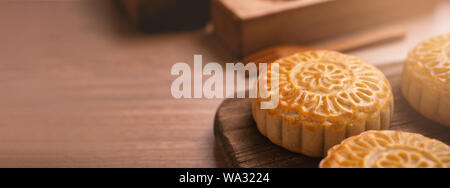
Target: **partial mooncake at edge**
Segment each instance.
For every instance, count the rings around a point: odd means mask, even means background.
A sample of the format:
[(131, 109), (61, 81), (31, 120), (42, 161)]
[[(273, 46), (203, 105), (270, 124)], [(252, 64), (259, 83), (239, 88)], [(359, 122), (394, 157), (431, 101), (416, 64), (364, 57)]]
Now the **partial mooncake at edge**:
[(405, 64), (404, 71), (402, 78), (402, 91), (404, 96), (412, 106), (414, 108), (426, 117), (442, 124), (450, 126), (450, 34), (448, 34), (432, 38), (420, 44), (411, 51)]
[[(348, 137), (356, 135), (368, 130), (383, 130), (389, 128), (394, 109), (393, 96), (389, 82), (381, 71), (359, 58), (331, 51), (311, 51), (307, 52), (301, 52), (289, 57), (284, 58), (275, 62), (279, 67), (279, 72), (263, 71), (260, 76), (258, 82), (268, 83), (265, 89), (269, 95), (263, 98), (259, 95), (253, 102), (253, 115), (260, 133), (276, 144), (290, 151), (313, 157), (321, 157), (325, 155), (328, 149), (339, 143)], [(268, 110), (261, 109), (261, 102), (268, 102), (273, 97), (278, 97), (279, 104), (276, 109)], [(276, 95), (276, 89), (271, 90), (271, 75), (279, 76), (279, 96)]]
[(320, 164), (320, 168), (450, 168), (450, 147), (444, 143), (437, 140), (431, 139), (418, 134), (408, 133), (396, 131), (369, 131), (357, 136), (351, 137), (329, 150), (328, 155)]

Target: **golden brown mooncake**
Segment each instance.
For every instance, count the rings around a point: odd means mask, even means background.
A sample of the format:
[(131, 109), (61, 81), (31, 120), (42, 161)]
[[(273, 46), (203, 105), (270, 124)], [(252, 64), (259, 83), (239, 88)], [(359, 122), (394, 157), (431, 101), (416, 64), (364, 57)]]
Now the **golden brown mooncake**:
[(428, 138), (418, 134), (395, 131), (368, 131), (360, 135), (349, 138), (329, 150), (328, 155), (320, 164), (320, 168), (450, 168), (450, 147), (444, 143), (433, 139)]
[(450, 126), (450, 32), (449, 34), (438, 36), (427, 40), (420, 44), (411, 51), (405, 64), (402, 80), (402, 91), (404, 96), (411, 105), (414, 108), (426, 117), (442, 124)]
[(268, 98), (263, 98), (259, 95), (253, 102), (253, 115), (260, 133), (265, 136), (272, 142), (291, 151), (313, 157), (323, 157), (329, 149), (348, 137), (356, 135), (368, 130), (380, 130), (389, 128), (394, 109), (393, 96), (390, 84), (382, 72), (359, 58), (331, 51), (309, 51), (298, 53), (292, 56), (281, 59), (275, 62), (279, 65), (279, 70), (276, 74), (269, 69), (261, 73), (258, 82), (271, 83), (271, 75), (278, 74), (278, 87), (279, 93), (278, 98), (279, 104), (275, 109), (265, 110), (261, 109), (261, 102), (266, 102), (276, 96), (276, 89), (272, 90), (267, 83)]

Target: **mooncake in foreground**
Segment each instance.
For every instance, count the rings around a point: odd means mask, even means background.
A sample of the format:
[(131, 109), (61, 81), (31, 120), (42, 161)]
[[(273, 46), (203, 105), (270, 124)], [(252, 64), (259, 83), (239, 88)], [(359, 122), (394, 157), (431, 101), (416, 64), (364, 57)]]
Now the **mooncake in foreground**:
[(430, 119), (445, 125), (450, 126), (450, 33), (432, 38), (420, 44), (411, 51), (405, 64), (402, 80), (402, 91), (404, 96), (411, 105), (414, 108), (426, 117)]
[[(321, 157), (325, 155), (328, 149), (339, 143), (348, 137), (356, 135), (368, 130), (380, 130), (389, 128), (394, 109), (393, 96), (389, 82), (381, 71), (359, 58), (331, 51), (309, 51), (298, 53), (292, 56), (284, 58), (275, 62), (279, 67), (279, 72), (271, 72), (270, 68), (260, 74), (258, 82), (268, 83), (265, 89), (269, 94), (264, 98), (259, 95), (253, 102), (253, 115), (260, 133), (265, 136), (272, 142), (291, 151), (313, 157)], [(275, 109), (267, 110), (261, 109), (261, 102), (267, 102), (274, 97), (278, 98), (279, 104)], [(278, 84), (279, 96), (275, 89), (270, 88), (272, 75), (276, 75), (279, 79)]]
[(431, 139), (418, 134), (395, 131), (369, 131), (357, 136), (346, 139), (341, 144), (334, 147), (328, 152), (328, 156), (320, 163), (320, 168), (450, 168), (450, 147), (444, 143), (437, 140)]

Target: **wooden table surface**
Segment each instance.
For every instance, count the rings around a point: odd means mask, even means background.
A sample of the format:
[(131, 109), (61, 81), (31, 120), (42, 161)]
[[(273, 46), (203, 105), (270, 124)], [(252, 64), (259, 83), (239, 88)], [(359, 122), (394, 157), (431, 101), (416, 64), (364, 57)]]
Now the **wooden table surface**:
[[(171, 97), (170, 86), (175, 77), (170, 75), (171, 66), (178, 61), (193, 64), (193, 54), (204, 54), (204, 62), (237, 62), (236, 58), (215, 36), (206, 30), (153, 34), (144, 34), (135, 31), (115, 4), (107, 0), (73, 0), (69, 1), (31, 0), (23, 0), (17, 1), (1, 0), (0, 8), (0, 167), (224, 167), (223, 158), (216, 145), (213, 130), (213, 123), (215, 111), (222, 101), (221, 99), (203, 100), (186, 99), (176, 100)], [(445, 0), (437, 11), (431, 15), (406, 21), (408, 28), (416, 28), (405, 40), (392, 44), (387, 44), (387, 48), (400, 50), (423, 38), (441, 32), (450, 31), (448, 20), (450, 9), (450, 2)], [(389, 51), (380, 50), (380, 45), (351, 52), (375, 63), (392, 61)], [(419, 27), (425, 22), (432, 27)]]

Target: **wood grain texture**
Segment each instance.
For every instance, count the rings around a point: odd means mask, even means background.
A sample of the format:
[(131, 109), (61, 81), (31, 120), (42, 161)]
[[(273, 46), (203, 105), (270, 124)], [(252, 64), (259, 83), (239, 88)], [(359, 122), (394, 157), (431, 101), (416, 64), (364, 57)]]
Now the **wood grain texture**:
[(396, 20), (400, 20), (423, 14), (427, 12), (431, 12), (435, 6), (437, 0), (323, 0), (293, 1), (257, 0), (217, 0), (212, 2), (212, 20), (217, 34), (238, 56), (246, 56), (269, 47), (280, 45), (302, 44), (307, 42), (311, 42), (326, 38), (334, 37), (363, 29), (381, 25)]
[[(177, 62), (185, 62), (193, 67), (193, 54), (203, 54), (205, 62), (237, 62), (238, 60), (213, 34), (202, 29), (186, 32), (144, 34), (136, 31), (121, 8), (110, 0), (87, 0), (53, 1), (19, 0), (21, 1), (0, 1), (0, 161), (0, 167), (225, 167), (224, 158), (216, 144), (213, 129), (214, 115), (222, 100), (175, 100), (170, 94), (170, 84), (177, 77), (170, 75), (171, 66)], [(411, 40), (394, 43), (394, 49), (406, 49), (428, 35), (447, 31), (448, 27), (439, 27), (430, 34), (430, 26), (446, 23), (450, 6), (444, 6), (443, 13), (431, 18), (421, 18), (418, 25), (416, 19), (407, 24), (414, 33), (408, 36)], [(369, 53), (359, 56), (369, 61), (386, 62), (393, 55), (392, 51), (378, 52), (374, 58), (372, 48), (365, 48)]]
[[(215, 121), (215, 133), (218, 143), (227, 159), (228, 165), (232, 167), (251, 168), (317, 168), (321, 158), (311, 158), (290, 152), (280, 147), (273, 144), (266, 138), (259, 133), (253, 120), (251, 110), (251, 99), (231, 99), (225, 101), (218, 110)], [(440, 140), (445, 143), (450, 144), (450, 128), (439, 124), (425, 118), (409, 106), (407, 102), (401, 94), (400, 87), (400, 81), (403, 63), (395, 63), (379, 67), (385, 74), (392, 85), (395, 98), (395, 115), (390, 129), (416, 133)]]
[(337, 41), (333, 43), (330, 43), (319, 46), (310, 46), (290, 45), (286, 45), (274, 46), (270, 48), (257, 52), (246, 57), (243, 60), (244, 63), (248, 63), (252, 62), (257, 64), (262, 63), (268, 63), (273, 62), (283, 57), (287, 57), (300, 51), (311, 50), (318, 50), (323, 49), (337, 51), (344, 53), (351, 50), (365, 47), (390, 41), (392, 40), (404, 38), (406, 34), (406, 29), (401, 26), (397, 26), (388, 26), (366, 31), (359, 33), (354, 33), (345, 38), (340, 41)]
[(232, 62), (236, 61), (214, 36), (202, 30), (187, 32), (147, 35), (136, 31), (132, 25), (128, 23), (126, 15), (120, 12), (120, 6), (108, 0), (42, 1), (0, 1), (0, 22), (3, 26), (0, 30), (0, 118), (0, 167), (223, 167), (222, 156), (218, 155), (213, 133), (213, 123), (215, 111), (222, 101), (221, 99), (205, 100), (185, 99), (177, 100), (172, 97), (170, 90), (171, 83), (178, 77), (170, 74), (171, 67), (178, 62), (185, 62), (193, 66), (193, 54), (204, 54), (204, 62)]

